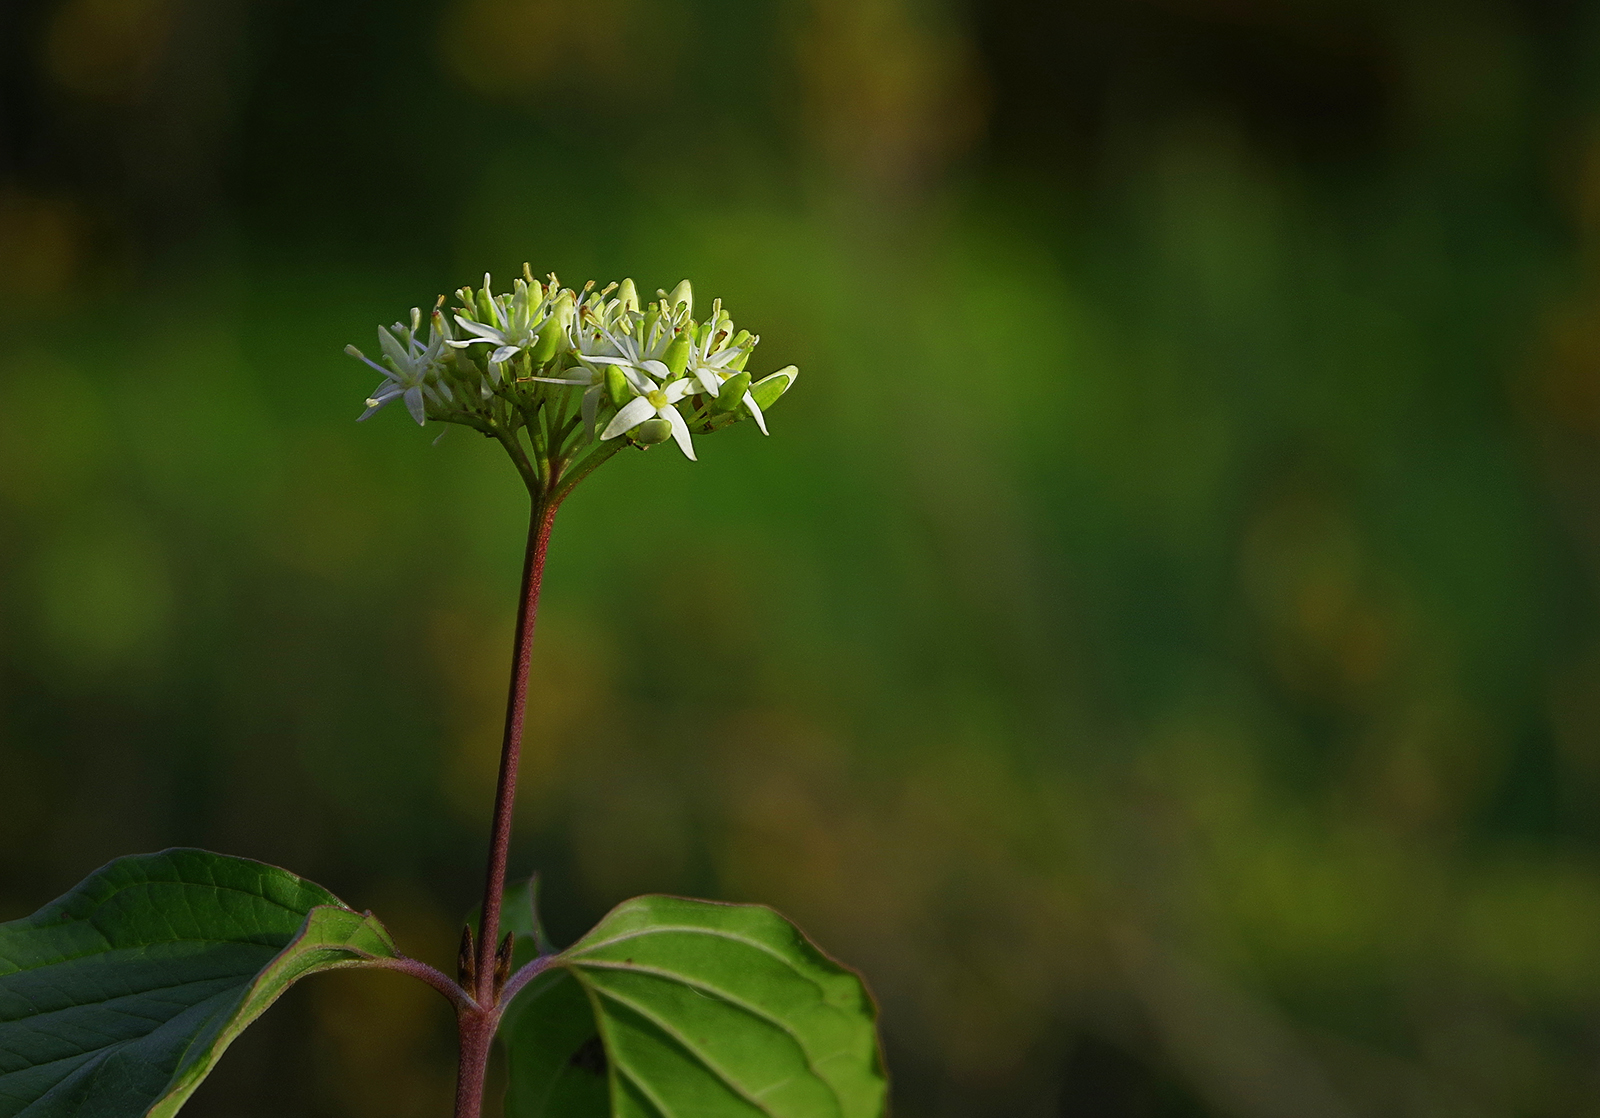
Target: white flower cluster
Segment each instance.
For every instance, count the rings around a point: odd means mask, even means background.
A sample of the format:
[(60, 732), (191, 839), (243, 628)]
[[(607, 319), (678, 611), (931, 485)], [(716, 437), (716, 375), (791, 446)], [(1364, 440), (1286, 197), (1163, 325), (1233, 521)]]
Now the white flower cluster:
[(593, 282), (578, 291), (534, 280), (526, 269), (509, 294), (493, 294), (487, 274), (481, 289), (463, 288), (456, 294), (460, 305), (447, 313), (442, 297), (431, 314), (424, 339), (421, 312), (413, 309), (409, 323), (378, 329), (381, 360), (371, 360), (351, 345), (345, 350), (383, 375), (361, 420), (399, 398), (419, 425), (429, 419), (471, 426), (506, 443), (525, 473), (548, 485), (584, 450), (618, 439), (643, 447), (673, 439), (688, 458), (695, 459), (693, 436), (717, 430), (749, 415), (765, 435), (765, 412), (797, 378), (793, 365), (753, 382), (745, 367), (760, 337), (736, 328), (718, 299), (703, 320), (695, 320), (693, 292), (687, 279), (643, 307), (631, 279), (596, 290)]

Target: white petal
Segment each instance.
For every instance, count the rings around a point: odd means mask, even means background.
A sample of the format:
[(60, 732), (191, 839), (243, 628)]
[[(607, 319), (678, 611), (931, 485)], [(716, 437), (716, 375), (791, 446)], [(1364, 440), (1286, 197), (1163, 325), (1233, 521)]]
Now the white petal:
[(717, 395), (720, 391), (721, 383), (714, 369), (707, 367), (702, 367), (695, 370), (690, 379), (697, 381), (701, 390), (712, 396)]
[(637, 397), (626, 404), (611, 421), (601, 435), (602, 440), (608, 440), (629, 430), (650, 418), (656, 409), (644, 397)]
[(689, 377), (668, 383), (662, 391), (669, 403), (676, 403), (687, 395), (697, 390), (696, 382)]
[(742, 402), (752, 415), (763, 435), (769, 434), (762, 411), (758, 406), (751, 393), (747, 391), (742, 398)]
[(587, 390), (582, 397), (581, 412), (587, 440), (594, 440), (596, 415), (603, 387), (599, 385), (594, 385)]
[(391, 334), (389, 330), (379, 327), (378, 334), (380, 345), (384, 352), (399, 368), (404, 369), (411, 364), (411, 356), (399, 339)]
[(425, 422), (425, 405), (422, 390), (420, 386), (409, 388), (404, 394), (405, 404), (412, 417), (422, 426)]
[(686, 422), (676, 409), (671, 407), (660, 408), (657, 414), (658, 418), (667, 419), (671, 427), (673, 436), (685, 456), (692, 461), (697, 461), (694, 451), (691, 436)]
[(671, 370), (662, 361), (651, 359), (639, 363), (643, 369), (653, 374), (657, 377), (663, 380), (671, 376)]
[(549, 383), (577, 386), (593, 386), (593, 378), (571, 379), (544, 377), (535, 376), (526, 379)]
[(465, 318), (459, 314), (455, 316), (456, 321), (464, 328), (478, 337), (461, 344), (472, 344), (473, 341), (484, 340), (499, 342), (504, 340), (500, 331), (482, 324)]
[(518, 352), (519, 347), (512, 345), (502, 345), (495, 350), (490, 358), (491, 362), (502, 363), (508, 360)]

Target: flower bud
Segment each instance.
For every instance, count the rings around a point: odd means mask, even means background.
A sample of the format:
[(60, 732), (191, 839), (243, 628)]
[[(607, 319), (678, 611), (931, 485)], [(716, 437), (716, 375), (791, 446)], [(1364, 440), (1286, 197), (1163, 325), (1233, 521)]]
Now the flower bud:
[(684, 279), (673, 288), (667, 299), (669, 309), (675, 311), (681, 306), (685, 308), (685, 313), (692, 315), (693, 311), (693, 298), (692, 287), (688, 279)]
[(692, 340), (687, 331), (677, 335), (663, 353), (662, 360), (669, 370), (672, 380), (681, 377), (685, 371), (693, 344)]
[(492, 324), (498, 321), (498, 315), (490, 288), (490, 276), (486, 272), (483, 287), (476, 293), (475, 308), (480, 322), (487, 324)]
[(638, 312), (640, 305), (638, 295), (634, 282), (630, 277), (622, 281), (616, 294), (620, 304), (620, 309), (631, 312)]
[(738, 408), (744, 395), (750, 388), (751, 378), (749, 372), (741, 372), (724, 381), (714, 404), (714, 410), (721, 412), (731, 412)]
[(554, 301), (549, 318), (539, 332), (535, 343), (530, 352), (531, 361), (536, 365), (544, 364), (553, 358), (565, 336), (565, 330), (574, 313), (574, 305), (571, 293), (563, 291)]
[(764, 378), (752, 386), (751, 393), (755, 402), (763, 411), (769, 408), (783, 395), (798, 376), (797, 366), (790, 365)]
[(570, 324), (575, 314), (575, 302), (573, 294), (570, 290), (562, 290), (551, 302), (551, 316), (563, 329)]
[(555, 356), (563, 336), (563, 331), (553, 318), (546, 322), (537, 335), (535, 343), (529, 350), (530, 359), (535, 366), (546, 364)]
[(672, 427), (669, 421), (658, 417), (645, 420), (627, 433), (629, 438), (638, 444), (647, 446), (662, 443), (672, 437)]
[(619, 367), (609, 364), (606, 368), (605, 378), (608, 394), (613, 405), (618, 408), (624, 406), (633, 395), (628, 380)]

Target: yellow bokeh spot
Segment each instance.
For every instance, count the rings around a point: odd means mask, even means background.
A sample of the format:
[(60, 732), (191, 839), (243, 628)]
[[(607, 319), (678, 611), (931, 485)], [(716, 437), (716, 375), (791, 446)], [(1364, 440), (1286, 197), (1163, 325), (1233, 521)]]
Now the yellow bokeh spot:
[(171, 0), (69, 0), (59, 8), (48, 29), (44, 46), (45, 70), (58, 86), (88, 99), (115, 102), (133, 99), (144, 87), (169, 40), (174, 15)]

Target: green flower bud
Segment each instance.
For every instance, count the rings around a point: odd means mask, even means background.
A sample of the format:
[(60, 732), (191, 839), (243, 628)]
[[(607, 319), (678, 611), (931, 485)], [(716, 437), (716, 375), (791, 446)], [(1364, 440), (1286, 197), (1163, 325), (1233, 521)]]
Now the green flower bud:
[(739, 407), (745, 394), (750, 388), (751, 380), (750, 373), (741, 372), (724, 381), (714, 404), (714, 410), (720, 412), (731, 412)]
[(486, 272), (483, 287), (476, 292), (475, 309), (479, 321), (485, 324), (494, 324), (497, 320), (497, 315), (490, 287), (490, 277)]
[(673, 288), (667, 299), (669, 309), (676, 311), (679, 306), (686, 307), (685, 313), (692, 315), (693, 311), (693, 298), (692, 287), (688, 279), (684, 279)]
[(614, 407), (620, 408), (626, 404), (633, 395), (628, 381), (621, 369), (614, 365), (608, 365), (606, 369), (605, 380), (609, 397)]
[(575, 314), (575, 301), (571, 290), (562, 290), (551, 303), (551, 317), (564, 328), (570, 324)]
[(545, 364), (555, 356), (563, 336), (563, 331), (555, 319), (551, 318), (539, 331), (536, 342), (529, 351), (532, 363), (536, 366)]
[(627, 433), (632, 441), (645, 446), (659, 444), (672, 437), (672, 427), (669, 421), (661, 418), (652, 418), (644, 421)]
[(750, 390), (755, 403), (764, 411), (769, 408), (787, 391), (799, 374), (796, 366), (791, 365), (770, 375), (755, 383)]
[(638, 295), (634, 282), (630, 277), (622, 281), (617, 292), (617, 297), (620, 302), (620, 308), (625, 311), (638, 312), (640, 305)]
[(693, 343), (687, 331), (677, 335), (665, 350), (662, 360), (669, 370), (672, 380), (681, 377), (685, 371)]
[(565, 331), (574, 314), (574, 301), (570, 292), (563, 291), (553, 303), (550, 316), (537, 335), (537, 341), (530, 351), (531, 361), (536, 365), (544, 364), (553, 358), (565, 337)]

